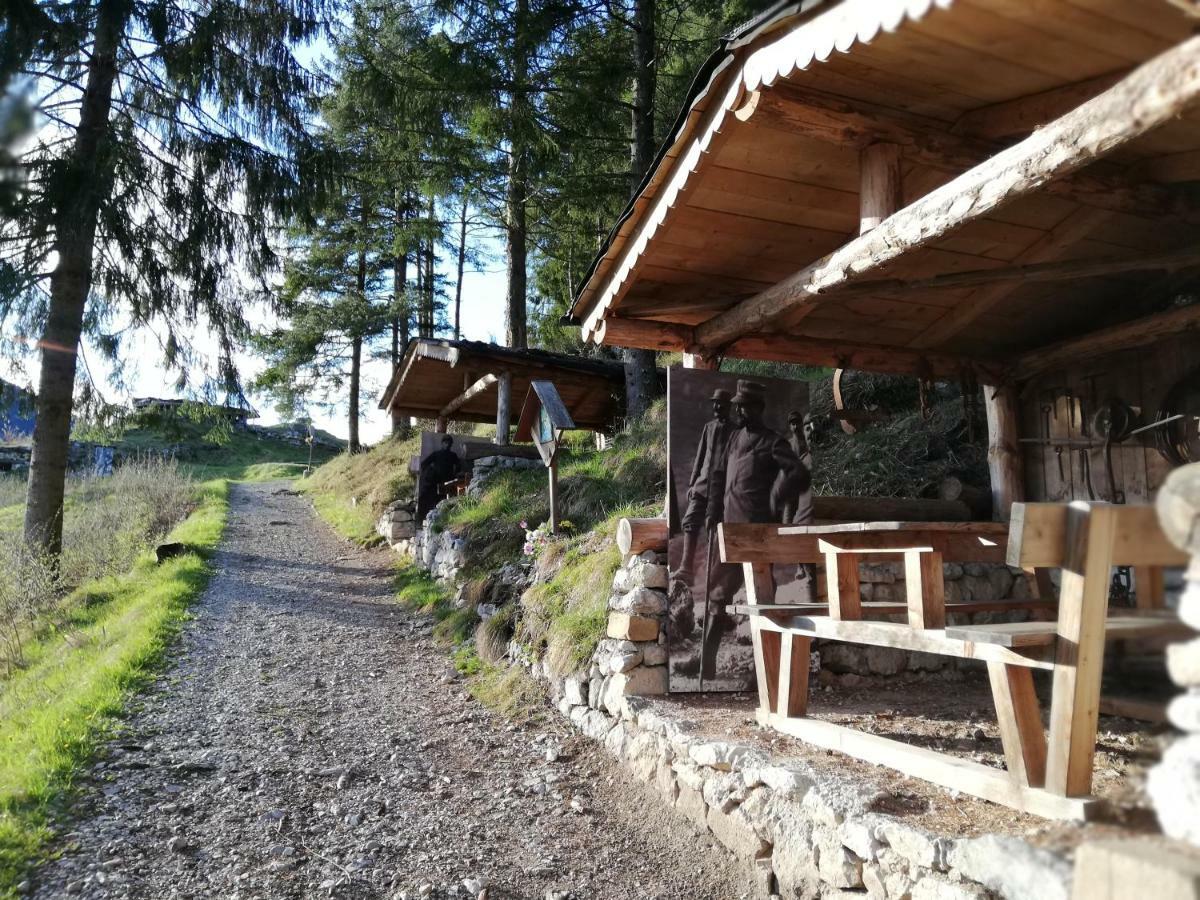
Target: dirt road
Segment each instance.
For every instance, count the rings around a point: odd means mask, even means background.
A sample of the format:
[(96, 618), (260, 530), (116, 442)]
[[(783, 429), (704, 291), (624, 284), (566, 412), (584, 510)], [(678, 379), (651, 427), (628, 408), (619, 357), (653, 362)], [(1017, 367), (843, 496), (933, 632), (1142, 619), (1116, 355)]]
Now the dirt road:
[(396, 605), (391, 596), (388, 551), (360, 551), (339, 540), (314, 516), (307, 501), (278, 484), (234, 486), (227, 533), (215, 561), (216, 571), (179, 645), (175, 663), (135, 706), (122, 733), (82, 781), (82, 799), (58, 846), (64, 856), (38, 871), (32, 895), (40, 900), (69, 896), (116, 898), (416, 898), (420, 897), (557, 898), (735, 898), (751, 895), (748, 882), (727, 853), (625, 778), (593, 743), (572, 735), (555, 720), (540, 728), (515, 727), (473, 701), (430, 636), (430, 622)]

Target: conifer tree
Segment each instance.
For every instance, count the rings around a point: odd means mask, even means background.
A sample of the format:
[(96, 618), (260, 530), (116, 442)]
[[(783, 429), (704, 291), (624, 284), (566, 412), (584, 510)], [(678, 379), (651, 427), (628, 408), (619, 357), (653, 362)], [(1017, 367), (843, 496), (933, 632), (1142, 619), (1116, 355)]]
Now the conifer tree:
[(39, 19), (16, 48), (6, 45), (1, 75), (25, 81), (40, 128), (18, 160), (21, 189), (14, 214), (0, 230), (0, 320), (37, 341), (41, 358), (38, 405), (25, 517), (25, 538), (56, 556), (61, 550), (63, 500), (78, 349), (84, 329), (101, 334), (114, 323), (154, 324), (167, 332), (165, 364), (184, 364), (185, 331), (202, 318), (219, 344), (224, 378), (232, 387), (234, 346), (242, 333), (244, 288), (233, 275), (269, 271), (276, 262), (269, 237), (279, 216), (302, 216), (316, 172), (306, 132), (316, 85), (293, 53), (322, 30), (327, 0), (210, 0), (202, 5), (179, 0), (80, 0), (38, 6)]

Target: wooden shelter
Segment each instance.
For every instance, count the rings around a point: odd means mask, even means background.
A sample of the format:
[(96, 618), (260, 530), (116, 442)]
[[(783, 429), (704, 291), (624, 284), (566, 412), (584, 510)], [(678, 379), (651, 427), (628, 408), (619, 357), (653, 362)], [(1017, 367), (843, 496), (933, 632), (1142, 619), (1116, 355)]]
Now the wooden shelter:
[[(993, 486), (1000, 512), (1022, 496), (1064, 500), (1090, 495), (1079, 454), (1052, 450), (1087, 436), (1087, 421), (1109, 393), (1148, 413), (1196, 354), (1200, 305), (1191, 292), (1200, 226), (1200, 40), (1193, 3), (1164, 0), (806, 0), (777, 9), (733, 34), (710, 62), (668, 143), (583, 283), (571, 312), (587, 341), (686, 352), (699, 365), (727, 355), (978, 381), (989, 385)], [(1123, 447), (1114, 453), (1128, 499), (1148, 496), (1168, 470), (1151, 448)], [(1017, 449), (1017, 425), (1047, 444)], [(1097, 370), (1085, 371), (1088, 362), (1112, 353)], [(1050, 428), (1038, 418), (1051, 405)]]
[(419, 338), (411, 340), (378, 405), (394, 418), (410, 416), (437, 420), (439, 431), (444, 431), (448, 420), (497, 423), (496, 443), (507, 444), (513, 411), (513, 398), (524, 399), (533, 380), (550, 380), (556, 385), (578, 428), (601, 431), (610, 428), (623, 411), (624, 372), (622, 364), (536, 350), (514, 349), (481, 342)]
[[(684, 352), (686, 365), (713, 367), (726, 356), (862, 369), (984, 385), (994, 512), (1011, 523), (856, 522), (829, 526), (721, 525), (721, 559), (743, 564), (755, 648), (761, 722), (806, 740), (1024, 810), (1069, 818), (1087, 817), (1105, 642), (1190, 633), (1164, 605), (1162, 568), (1184, 560), (1162, 535), (1146, 505), (1173, 465), (1200, 455), (1200, 66), (1200, 4), (1185, 0), (801, 0), (772, 10), (732, 34), (707, 65), (659, 158), (587, 275), (571, 310), (585, 341)], [(986, 660), (1008, 765), (1006, 773), (806, 717), (808, 643), (813, 637)], [(964, 626), (949, 622), (942, 563), (1004, 560), (1031, 573), (1051, 621)], [(773, 564), (824, 562), (829, 602), (791, 607), (774, 604)], [(903, 561), (907, 599), (899, 610), (859, 602), (859, 563), (879, 555)], [(1137, 609), (1109, 611), (1112, 566), (1135, 568)], [(1053, 673), (1047, 732), (1032, 679), (1035, 667)]]

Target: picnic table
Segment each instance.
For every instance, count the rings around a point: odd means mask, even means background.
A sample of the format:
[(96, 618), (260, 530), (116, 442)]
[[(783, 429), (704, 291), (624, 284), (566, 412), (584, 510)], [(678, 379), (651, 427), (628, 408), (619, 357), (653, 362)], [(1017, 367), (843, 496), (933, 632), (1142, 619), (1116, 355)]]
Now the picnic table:
[[(730, 609), (749, 616), (754, 647), (761, 723), (812, 743), (1022, 810), (1054, 818), (1087, 819), (1099, 805), (1090, 795), (1105, 643), (1114, 640), (1176, 638), (1192, 632), (1163, 606), (1161, 568), (1186, 564), (1186, 557), (1163, 536), (1152, 507), (1075, 504), (1015, 504), (1010, 525), (988, 522), (881, 522), (810, 526), (721, 524), (718, 537), (722, 561), (744, 565), (748, 603)], [(1003, 770), (807, 717), (809, 651), (814, 637), (978, 660), (987, 665), (1007, 767)], [(945, 562), (1007, 563), (1034, 575), (1041, 596), (1034, 600), (981, 603), (946, 603), (942, 570)], [(774, 604), (773, 564), (824, 563), (828, 588), (828, 604)], [(859, 591), (859, 563), (881, 558), (899, 558), (904, 566), (906, 597), (904, 604), (862, 603)], [(1138, 609), (1108, 610), (1111, 568), (1115, 565), (1135, 566), (1140, 589)], [(947, 626), (948, 613), (1030, 609), (1047, 620)], [(1032, 676), (1035, 668), (1053, 673), (1048, 738)], [(1053, 568), (1062, 570), (1058, 599), (1049, 596)], [(905, 622), (871, 620), (901, 614)]]

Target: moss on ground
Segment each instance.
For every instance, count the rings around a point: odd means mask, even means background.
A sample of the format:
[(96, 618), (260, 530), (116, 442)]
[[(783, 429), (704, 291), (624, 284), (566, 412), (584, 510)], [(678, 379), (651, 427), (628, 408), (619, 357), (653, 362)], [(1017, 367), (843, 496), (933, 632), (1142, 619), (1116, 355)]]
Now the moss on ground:
[(207, 558), (222, 537), (228, 506), (228, 482), (217, 481), (201, 484), (198, 508), (168, 536), (187, 545), (191, 551), (158, 565), (150, 553), (144, 554), (130, 573), (84, 585), (66, 600), (67, 619), (49, 636), (27, 648), (25, 668), (0, 682), (0, 897), (15, 897), (17, 884), (46, 851), (51, 814), (63, 808), (71, 794), (74, 776), (112, 729), (130, 694), (148, 681), (187, 616), (187, 608), (201, 592), (210, 574)]

